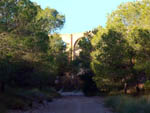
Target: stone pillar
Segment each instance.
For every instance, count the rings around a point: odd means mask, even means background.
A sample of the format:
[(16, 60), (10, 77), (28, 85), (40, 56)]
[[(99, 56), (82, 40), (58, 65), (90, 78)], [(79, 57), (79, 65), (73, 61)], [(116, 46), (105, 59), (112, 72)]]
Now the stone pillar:
[(71, 33), (71, 60), (73, 60), (73, 35)]

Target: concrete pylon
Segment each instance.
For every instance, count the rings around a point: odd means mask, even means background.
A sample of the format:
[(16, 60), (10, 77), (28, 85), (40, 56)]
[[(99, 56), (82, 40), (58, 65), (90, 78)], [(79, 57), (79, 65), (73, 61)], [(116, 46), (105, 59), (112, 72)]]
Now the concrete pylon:
[(75, 49), (74, 49), (76, 42), (80, 39), (82, 38), (80, 37), (84, 37), (84, 33), (73, 33), (71, 34), (60, 34), (60, 36), (64, 42), (65, 42), (67, 47), (66, 50), (67, 51), (69, 52), (69, 58), (70, 60), (74, 60), (75, 56)]

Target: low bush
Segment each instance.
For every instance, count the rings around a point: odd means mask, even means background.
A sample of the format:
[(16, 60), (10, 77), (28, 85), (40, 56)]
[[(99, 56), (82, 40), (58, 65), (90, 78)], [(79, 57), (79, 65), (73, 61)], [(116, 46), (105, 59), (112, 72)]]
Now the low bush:
[(144, 85), (146, 90), (150, 90), (150, 80), (147, 80)]
[(62, 96), (53, 88), (44, 88), (40, 91), (42, 92), (47, 96), (47, 100), (50, 100), (50, 98), (60, 98)]
[(47, 88), (49, 87), (46, 88), (42, 88), (41, 90), (37, 88), (30, 89), (14, 88), (16, 89), (12, 88), (7, 88), (6, 92), (2, 94), (0, 94), (0, 113), (4, 113), (7, 112), (8, 109), (16, 109), (25, 110), (30, 108), (31, 106), (32, 108), (32, 103), (35, 102), (40, 103), (42, 104), (45, 100), (49, 102), (52, 101), (53, 98), (57, 98), (61, 97), (60, 94), (57, 93), (55, 89), (51, 88)]
[(106, 98), (105, 103), (105, 104), (107, 107), (111, 107), (115, 112), (120, 113), (150, 113), (150, 101), (149, 96), (145, 96), (138, 98), (140, 97), (136, 97), (122, 96), (113, 96)]
[(98, 95), (98, 91), (99, 92), (97, 87), (95, 83), (92, 78), (93, 77), (93, 73), (90, 71), (85, 73), (81, 75), (80, 74), (80, 78), (83, 82), (82, 90), (85, 96), (94, 96)]
[(7, 109), (7, 107), (2, 103), (0, 103), (0, 113), (6, 113)]

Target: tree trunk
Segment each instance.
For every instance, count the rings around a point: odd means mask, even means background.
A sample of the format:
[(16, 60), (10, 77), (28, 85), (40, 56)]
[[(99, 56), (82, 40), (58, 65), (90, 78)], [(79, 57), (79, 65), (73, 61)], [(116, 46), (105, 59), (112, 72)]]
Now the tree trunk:
[(124, 86), (124, 93), (127, 94), (127, 83), (125, 83)]
[(0, 87), (0, 92), (3, 92), (1, 93), (5, 92), (5, 83), (3, 82), (1, 82)]
[(136, 88), (136, 93), (139, 94), (140, 92), (139, 83), (137, 81)]

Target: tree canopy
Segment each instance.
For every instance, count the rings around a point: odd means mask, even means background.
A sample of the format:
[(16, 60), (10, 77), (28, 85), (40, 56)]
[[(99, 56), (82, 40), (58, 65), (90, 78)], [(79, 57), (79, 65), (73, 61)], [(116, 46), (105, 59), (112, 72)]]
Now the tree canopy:
[(110, 14), (108, 16), (107, 24), (105, 28), (100, 27), (98, 30), (97, 34), (92, 38), (91, 42), (94, 49), (91, 54), (92, 58), (91, 65), (91, 67), (97, 76), (93, 78), (97, 84), (97, 86), (105, 90), (109, 90), (106, 87), (110, 85), (111, 87), (115, 84), (131, 83), (132, 80), (132, 84), (141, 82), (140, 81), (141, 77), (145, 77), (146, 74), (149, 79), (149, 32), (150, 32), (149, 28), (150, 24), (148, 20), (149, 20), (150, 16), (149, 15), (150, 9), (149, 4), (150, 6), (150, 1), (146, 0), (141, 0), (143, 1), (137, 1), (124, 3), (119, 6), (117, 10), (114, 11)]
[[(43, 9), (38, 5), (34, 3), (29, 0), (1, 0), (0, 5), (0, 82), (0, 86), (9, 85), (9, 86), (14, 85), (24, 84), (23, 87), (34, 86), (38, 87), (47, 84), (54, 84), (54, 78), (59, 75), (61, 66), (66, 65), (67, 60), (64, 43), (59, 36), (54, 34), (55, 31), (62, 28), (65, 22), (65, 17), (58, 12), (57, 10), (49, 8)], [(64, 58), (64, 63), (58, 62)]]

